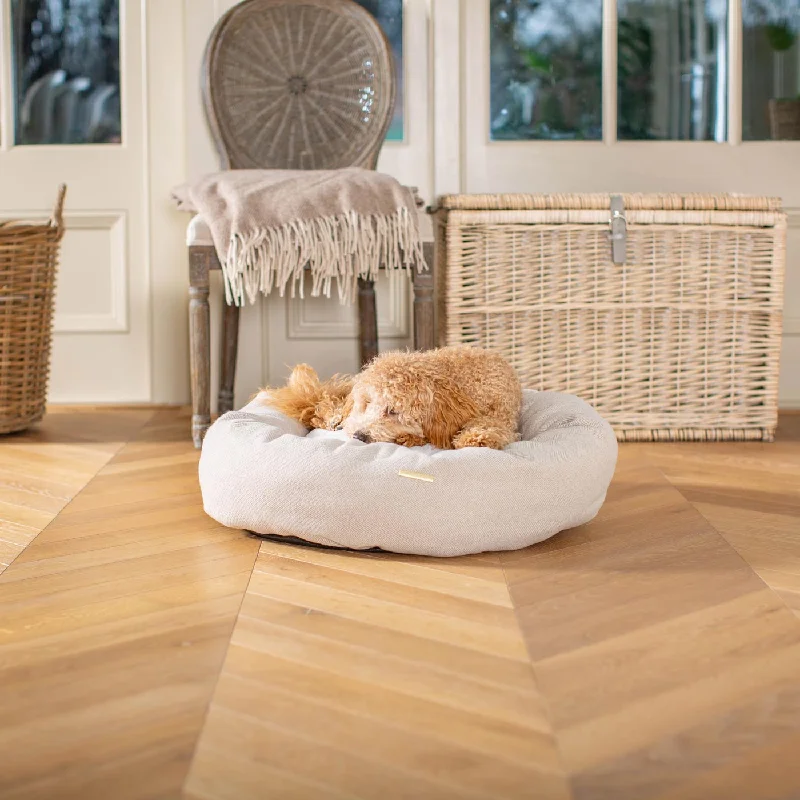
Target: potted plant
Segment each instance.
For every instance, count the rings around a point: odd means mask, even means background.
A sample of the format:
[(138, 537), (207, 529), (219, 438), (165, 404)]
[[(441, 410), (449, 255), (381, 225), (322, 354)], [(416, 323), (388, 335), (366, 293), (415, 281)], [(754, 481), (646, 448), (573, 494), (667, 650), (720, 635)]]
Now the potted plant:
[[(770, 123), (771, 138), (775, 140), (800, 140), (800, 96), (788, 97), (778, 96), (769, 100), (768, 106)], [(777, 24), (767, 25), (765, 29), (770, 46), (776, 54), (776, 58), (782, 59), (784, 53), (791, 49), (797, 40), (797, 33), (785, 21)], [(781, 95), (781, 88), (777, 85), (776, 94)]]

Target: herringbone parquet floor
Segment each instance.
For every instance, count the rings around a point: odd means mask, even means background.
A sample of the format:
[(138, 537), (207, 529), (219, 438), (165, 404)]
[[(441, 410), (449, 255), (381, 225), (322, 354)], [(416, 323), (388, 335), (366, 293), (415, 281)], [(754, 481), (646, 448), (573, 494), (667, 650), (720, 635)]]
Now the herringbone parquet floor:
[(785, 416), (777, 444), (625, 445), (607, 502), (596, 521), (523, 552), (445, 560), (333, 552), (273, 544), (218, 526), (203, 514), (185, 413), (174, 410), (83, 411), (53, 413), (39, 431), (0, 441), (0, 596), (0, 799), (86, 800), (303, 798), (542, 798), (546, 800), (797, 800), (800, 796), (800, 416)]

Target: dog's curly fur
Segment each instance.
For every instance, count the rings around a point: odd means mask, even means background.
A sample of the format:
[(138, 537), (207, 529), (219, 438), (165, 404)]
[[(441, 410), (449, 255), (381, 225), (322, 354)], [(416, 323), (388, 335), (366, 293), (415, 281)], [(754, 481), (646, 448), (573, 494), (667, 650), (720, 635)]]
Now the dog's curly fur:
[(340, 376), (321, 382), (313, 369), (305, 364), (295, 367), (286, 387), (262, 390), (259, 396), (266, 403), (311, 428), (342, 429), (349, 435), (367, 442), (391, 442), (411, 447), (428, 443), (443, 449), (482, 447), (501, 449), (518, 438), (517, 427), (521, 403), (521, 386), (513, 368), (498, 354), (471, 347), (448, 347), (424, 352), (392, 352), (380, 355), (355, 377)]

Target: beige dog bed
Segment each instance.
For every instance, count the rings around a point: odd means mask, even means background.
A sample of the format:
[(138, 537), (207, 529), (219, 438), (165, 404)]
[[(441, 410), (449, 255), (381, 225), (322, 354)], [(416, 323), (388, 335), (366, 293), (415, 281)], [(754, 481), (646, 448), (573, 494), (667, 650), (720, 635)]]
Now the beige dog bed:
[(481, 448), (442, 451), (430, 446), (408, 448), (386, 443), (366, 444), (340, 433), (318, 430), (309, 433), (302, 425), (254, 401), (240, 411), (227, 413), (211, 426), (204, 441), (199, 471), (204, 507), (210, 516), (226, 526), (241, 528), (263, 535), (290, 537), (325, 546), (442, 556), (523, 548), (592, 519), (601, 507), (616, 464), (617, 444), (613, 430), (588, 404), (569, 394), (525, 391), (520, 422), (522, 440), (498, 451)]

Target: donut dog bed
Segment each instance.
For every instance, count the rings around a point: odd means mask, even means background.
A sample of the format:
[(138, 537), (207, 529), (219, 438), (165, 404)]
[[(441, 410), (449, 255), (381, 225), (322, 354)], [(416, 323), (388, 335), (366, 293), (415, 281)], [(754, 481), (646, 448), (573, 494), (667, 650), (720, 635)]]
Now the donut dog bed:
[(324, 546), (362, 550), (377, 549), (398, 553), (445, 556), (523, 548), (591, 520), (600, 509), (615, 468), (618, 446), (612, 429), (586, 402), (565, 393), (525, 391), (520, 419), (521, 440), (500, 451), (483, 448), (440, 450), (428, 445), (410, 448), (388, 443), (364, 443), (339, 432), (308, 429), (258, 401), (220, 417), (206, 433), (198, 468), (205, 512), (224, 525), (272, 537), (284, 537)]

